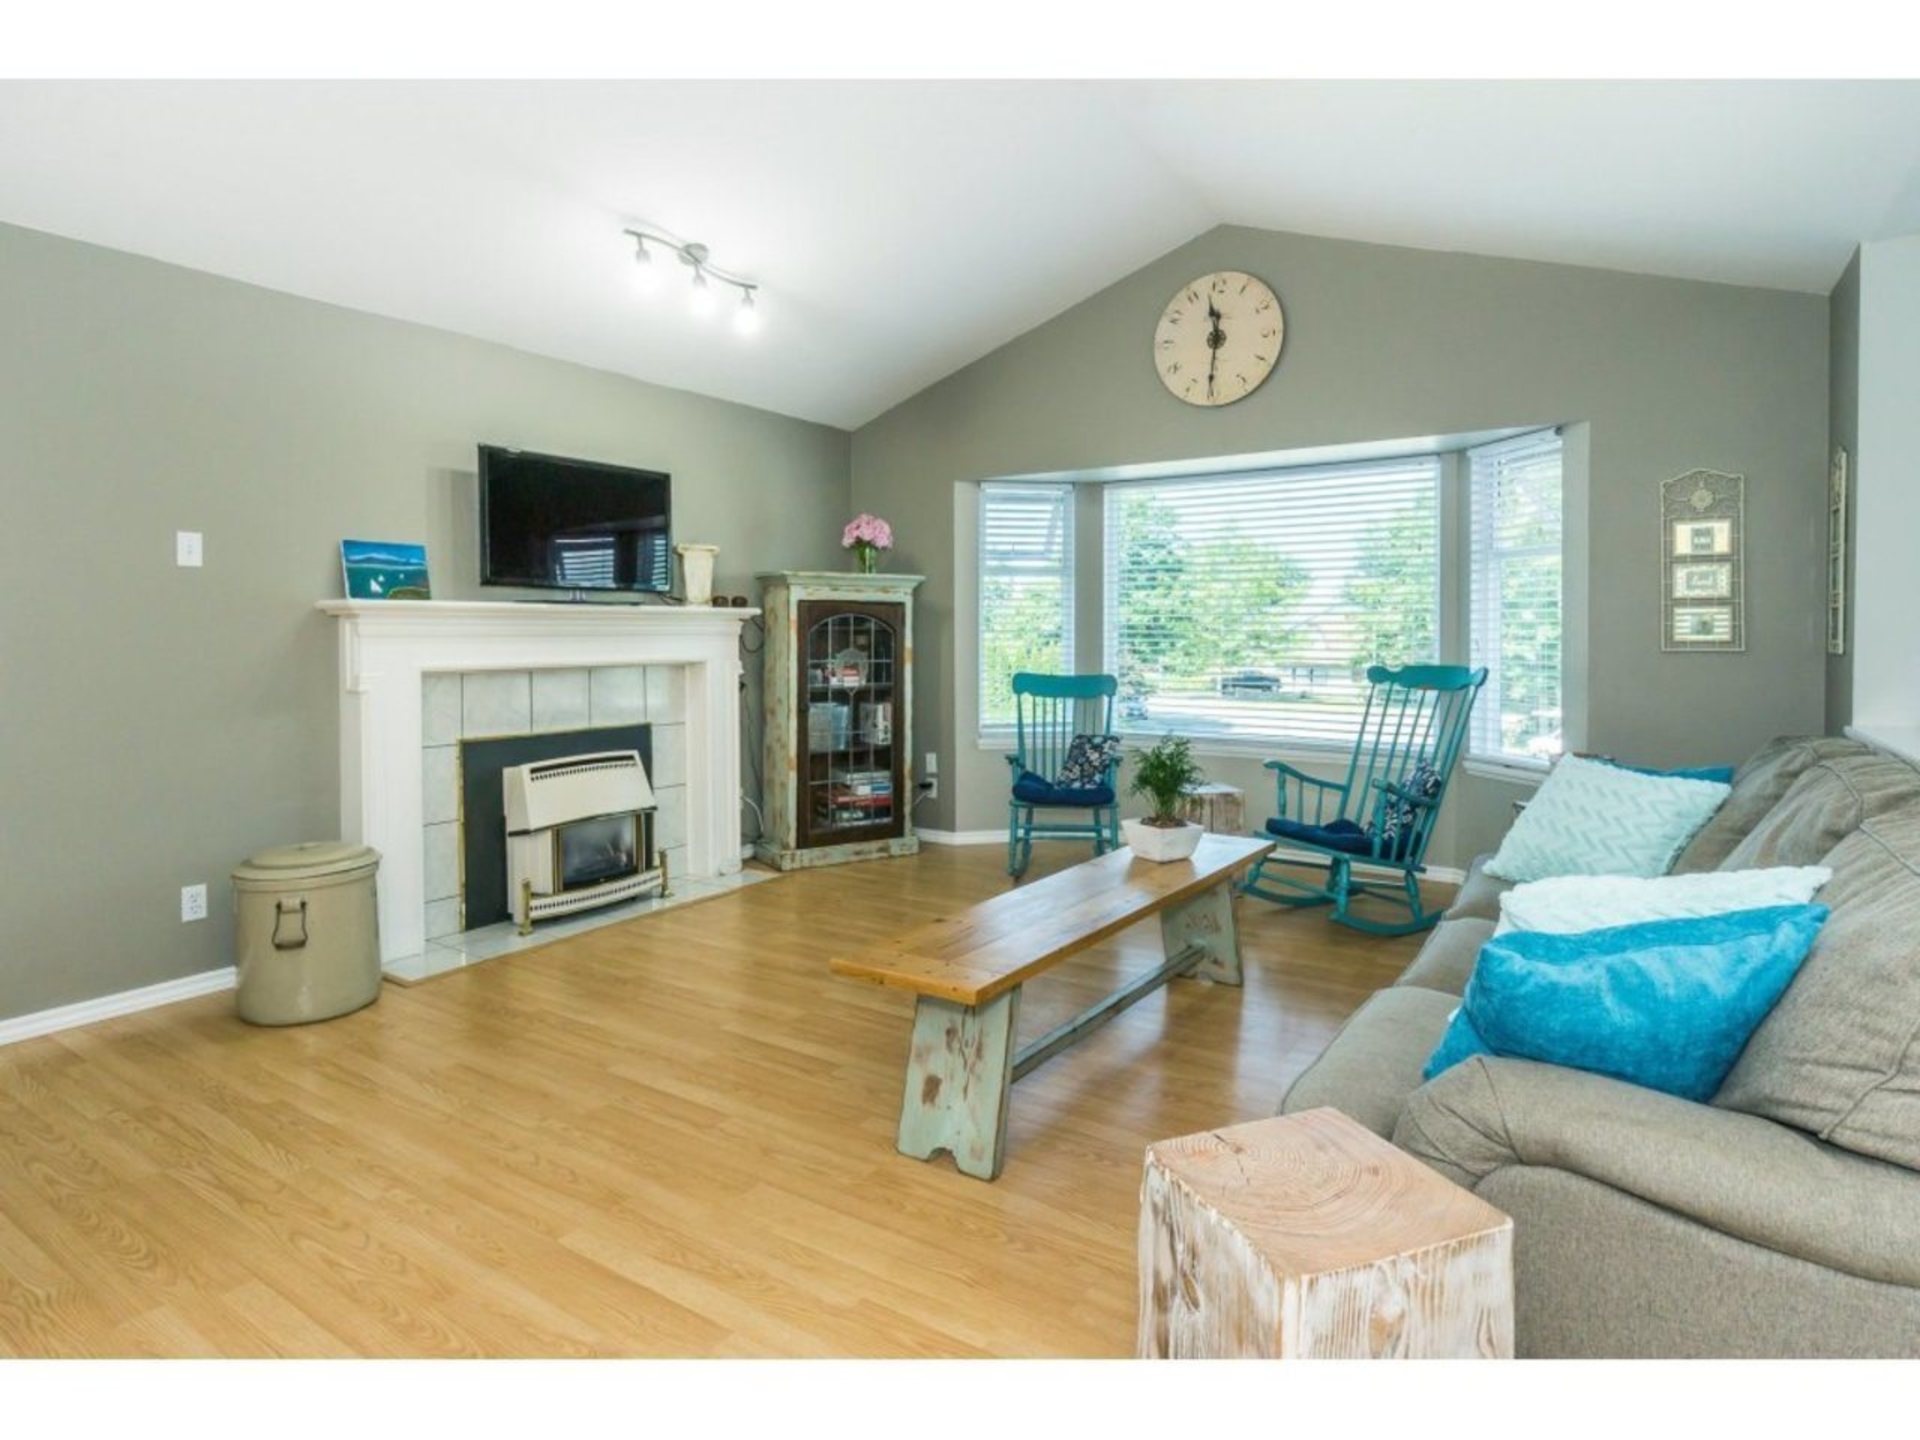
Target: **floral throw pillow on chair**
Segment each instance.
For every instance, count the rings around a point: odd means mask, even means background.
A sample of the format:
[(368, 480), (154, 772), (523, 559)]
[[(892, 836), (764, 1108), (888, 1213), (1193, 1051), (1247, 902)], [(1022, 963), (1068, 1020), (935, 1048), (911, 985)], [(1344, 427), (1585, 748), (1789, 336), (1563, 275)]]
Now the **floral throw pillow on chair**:
[[(1386, 854), (1397, 856), (1411, 838), (1416, 819), (1416, 807), (1410, 802), (1390, 796), (1386, 803), (1378, 837)], [(1441, 789), (1441, 776), (1429, 761), (1422, 758), (1399, 788), (1423, 800), (1431, 800)]]
[(1092, 789), (1106, 784), (1108, 768), (1122, 754), (1122, 745), (1118, 737), (1080, 734), (1072, 738), (1055, 783), (1062, 789)]

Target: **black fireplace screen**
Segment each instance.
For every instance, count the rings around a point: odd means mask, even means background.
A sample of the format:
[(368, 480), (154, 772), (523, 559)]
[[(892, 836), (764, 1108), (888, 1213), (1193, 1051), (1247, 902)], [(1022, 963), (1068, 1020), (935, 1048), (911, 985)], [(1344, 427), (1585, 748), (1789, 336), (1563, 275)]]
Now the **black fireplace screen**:
[(638, 828), (636, 814), (628, 813), (572, 822), (558, 827), (558, 842), (560, 849), (561, 888), (566, 891), (637, 873)]

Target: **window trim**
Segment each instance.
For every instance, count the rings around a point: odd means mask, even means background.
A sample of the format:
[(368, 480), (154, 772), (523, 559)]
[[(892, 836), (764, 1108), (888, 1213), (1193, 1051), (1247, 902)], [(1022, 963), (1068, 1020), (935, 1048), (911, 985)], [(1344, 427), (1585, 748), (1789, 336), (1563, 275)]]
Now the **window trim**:
[(1016, 728), (1014, 721), (989, 721), (985, 713), (985, 630), (988, 612), (985, 596), (990, 573), (985, 562), (992, 493), (1050, 491), (1060, 496), (1062, 523), (1060, 571), (1062, 582), (1061, 636), (1062, 662), (1066, 673), (1073, 672), (1077, 643), (1077, 485), (1069, 481), (1017, 481), (991, 480), (980, 482), (976, 502), (974, 553), (975, 614), (973, 624), (975, 672), (973, 678), (975, 721), (982, 748), (987, 748), (988, 739), (1005, 740), (1004, 748), (1011, 750)]
[[(1552, 436), (1560, 458), (1559, 556), (1561, 560), (1561, 576), (1559, 689), (1563, 746), (1568, 728), (1568, 691), (1567, 520), (1566, 445), (1564, 427), (1552, 425), (1463, 450), (1464, 492), (1467, 514), (1463, 547), (1465, 628), (1461, 643), (1469, 665), (1475, 663), (1476, 630), (1482, 618), (1475, 593), (1481, 566), (1479, 494), (1473, 467), (1476, 456), (1534, 449), (1545, 436)], [(1475, 719), (1469, 723), (1462, 763), (1469, 773), (1480, 777), (1538, 786), (1552, 768), (1552, 757), (1533, 757), (1478, 749), (1481, 717), (1488, 713), (1477, 703)], [(1501, 559), (1537, 557), (1557, 553), (1554, 546), (1536, 545), (1500, 550)], [(1488, 665), (1490, 683), (1498, 684), (1497, 663)], [(1484, 687), (1479, 701), (1489, 702), (1489, 691)]]

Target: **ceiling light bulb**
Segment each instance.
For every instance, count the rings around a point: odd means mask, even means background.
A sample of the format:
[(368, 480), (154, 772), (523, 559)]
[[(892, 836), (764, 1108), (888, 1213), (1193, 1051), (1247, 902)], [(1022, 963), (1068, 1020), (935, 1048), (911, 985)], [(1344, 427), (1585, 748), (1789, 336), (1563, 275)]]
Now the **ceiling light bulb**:
[(691, 293), (689, 303), (691, 311), (695, 316), (704, 318), (713, 312), (715, 305), (715, 298), (703, 271), (696, 269), (693, 276)]
[(760, 328), (760, 320), (752, 290), (742, 291), (741, 303), (735, 313), (733, 324), (736, 332), (744, 336), (756, 334)]
[(644, 239), (636, 237), (634, 287), (642, 294), (652, 293), (659, 287), (660, 271), (654, 263), (652, 253), (648, 250)]

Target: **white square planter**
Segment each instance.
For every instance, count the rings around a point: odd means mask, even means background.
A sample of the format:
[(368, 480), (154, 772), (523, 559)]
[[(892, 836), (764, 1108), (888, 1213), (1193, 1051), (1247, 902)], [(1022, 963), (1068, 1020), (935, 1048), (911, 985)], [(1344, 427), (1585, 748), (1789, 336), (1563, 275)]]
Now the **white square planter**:
[(1195, 851), (1202, 836), (1206, 833), (1203, 826), (1192, 822), (1184, 822), (1178, 827), (1165, 828), (1148, 825), (1142, 820), (1126, 819), (1122, 821), (1123, 835), (1136, 857), (1157, 862), (1169, 862), (1189, 859)]

